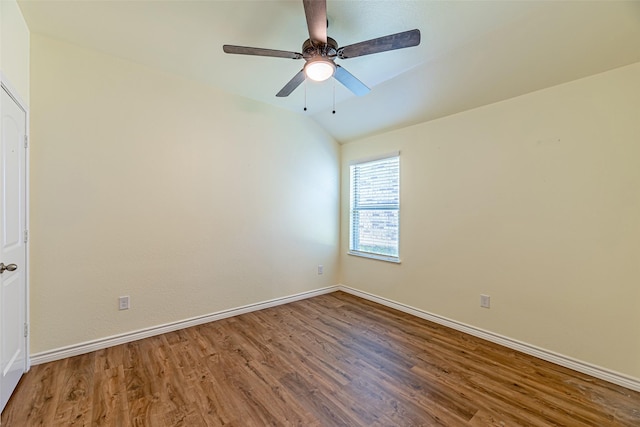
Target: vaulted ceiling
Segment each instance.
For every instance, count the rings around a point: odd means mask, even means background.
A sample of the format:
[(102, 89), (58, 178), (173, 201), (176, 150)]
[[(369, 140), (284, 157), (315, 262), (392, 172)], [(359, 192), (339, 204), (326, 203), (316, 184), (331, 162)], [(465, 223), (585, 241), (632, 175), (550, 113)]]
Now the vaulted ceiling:
[(275, 94), (302, 68), (302, 60), (224, 54), (221, 45), (231, 44), (301, 52), (301, 44), (308, 36), (302, 0), (220, 1), (173, 1), (18, 0), (31, 31), (163, 70), (245, 97), (309, 116), (341, 143), (380, 132), (445, 116), (640, 61), (640, 1), (594, 1), (327, 1), (328, 33), (341, 46), (415, 28), (421, 30), (422, 42), (418, 47), (337, 61), (372, 89), (369, 94), (358, 98), (333, 79), (323, 83), (305, 83), (286, 98), (276, 98)]

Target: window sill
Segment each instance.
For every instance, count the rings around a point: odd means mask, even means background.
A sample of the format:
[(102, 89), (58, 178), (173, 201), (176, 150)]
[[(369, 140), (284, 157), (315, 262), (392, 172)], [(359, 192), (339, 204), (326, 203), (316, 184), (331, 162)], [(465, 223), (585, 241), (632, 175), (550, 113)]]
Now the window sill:
[(347, 254), (349, 255), (378, 260), (392, 263), (397, 264), (401, 263), (400, 259), (397, 257), (382, 255), (375, 254), (363, 252), (352, 251), (348, 251)]

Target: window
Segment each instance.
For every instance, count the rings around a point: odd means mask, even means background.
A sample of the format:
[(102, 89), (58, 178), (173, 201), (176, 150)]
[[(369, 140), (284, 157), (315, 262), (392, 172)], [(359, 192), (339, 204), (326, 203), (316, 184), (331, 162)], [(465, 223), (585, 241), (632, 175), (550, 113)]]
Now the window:
[(350, 165), (350, 239), (349, 254), (357, 255), (395, 262), (399, 262), (399, 152), (384, 157), (354, 163)]

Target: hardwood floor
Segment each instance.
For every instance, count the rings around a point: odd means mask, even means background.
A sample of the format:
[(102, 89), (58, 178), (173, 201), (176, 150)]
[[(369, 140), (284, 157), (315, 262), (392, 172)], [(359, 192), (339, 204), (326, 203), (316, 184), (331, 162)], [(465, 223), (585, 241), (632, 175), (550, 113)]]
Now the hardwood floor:
[(2, 415), (2, 426), (269, 426), (555, 426), (640, 426), (640, 394), (341, 292), (300, 301), (37, 366), (25, 375)]

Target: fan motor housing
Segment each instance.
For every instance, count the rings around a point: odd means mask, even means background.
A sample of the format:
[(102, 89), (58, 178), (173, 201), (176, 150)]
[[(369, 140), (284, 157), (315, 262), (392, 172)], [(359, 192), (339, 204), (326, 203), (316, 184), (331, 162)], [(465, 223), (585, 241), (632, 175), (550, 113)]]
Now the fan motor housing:
[(338, 48), (338, 43), (333, 39), (327, 36), (327, 44), (319, 44), (315, 43), (309, 39), (304, 42), (302, 48), (303, 57), (306, 59), (312, 58), (317, 56), (330, 57), (336, 57)]

